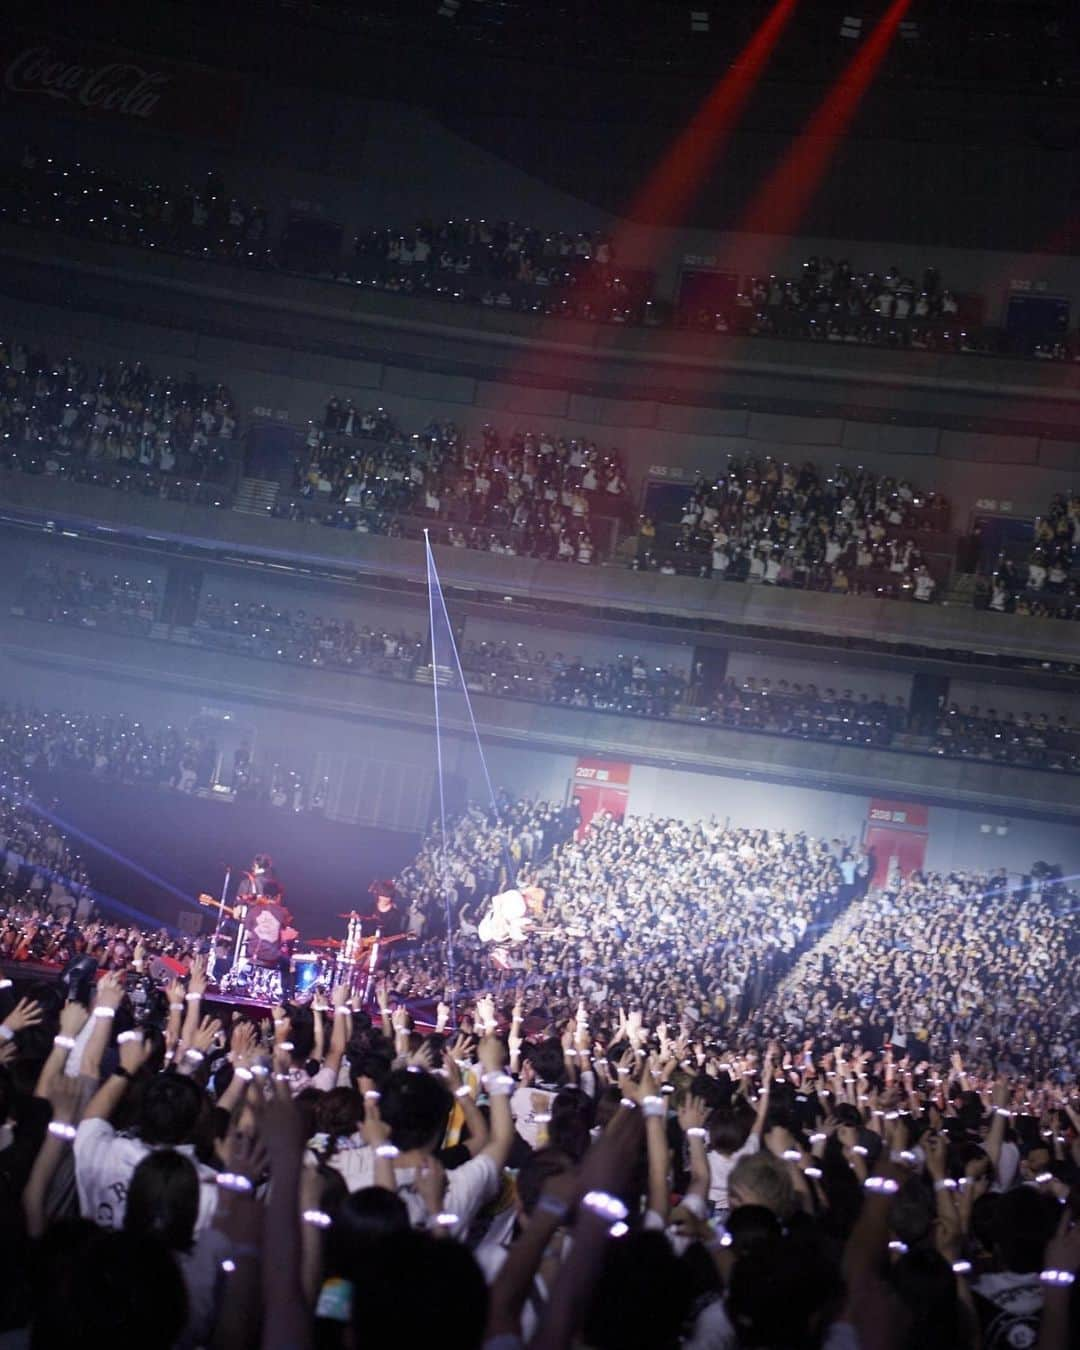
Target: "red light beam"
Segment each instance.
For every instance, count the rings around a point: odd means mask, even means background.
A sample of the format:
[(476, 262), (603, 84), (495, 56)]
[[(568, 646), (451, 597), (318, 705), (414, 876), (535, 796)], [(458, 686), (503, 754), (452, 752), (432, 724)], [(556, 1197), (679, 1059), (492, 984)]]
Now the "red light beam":
[[(741, 231), (766, 236), (787, 236), (795, 234), (844, 137), (848, 134), (859, 107), (890, 48), (912, 0), (894, 0), (863, 45), (839, 77), (807, 125), (750, 202), (737, 228)], [(760, 275), (772, 248), (767, 238), (756, 248), (747, 275)]]
[(745, 106), (799, 1), (778, 0), (724, 76), (714, 85), (688, 125), (681, 132), (633, 198), (625, 214), (631, 222), (657, 226), (680, 226), (704, 179), (720, 157)]

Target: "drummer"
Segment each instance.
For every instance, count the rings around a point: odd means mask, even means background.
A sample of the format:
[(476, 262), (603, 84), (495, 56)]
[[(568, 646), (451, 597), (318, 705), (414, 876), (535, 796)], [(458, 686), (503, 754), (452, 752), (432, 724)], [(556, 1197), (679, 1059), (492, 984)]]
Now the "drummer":
[(374, 898), (373, 913), (362, 918), (361, 931), (363, 937), (374, 937), (377, 932), (383, 939), (397, 935), (404, 931), (406, 920), (404, 909), (399, 905), (395, 883), (390, 880), (375, 880), (369, 888), (369, 892)]

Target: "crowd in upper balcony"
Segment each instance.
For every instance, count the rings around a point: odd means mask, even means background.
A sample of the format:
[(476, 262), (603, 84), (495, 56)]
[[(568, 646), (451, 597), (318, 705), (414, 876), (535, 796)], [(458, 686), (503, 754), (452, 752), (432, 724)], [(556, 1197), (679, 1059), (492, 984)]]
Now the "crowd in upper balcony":
[[(312, 425), (294, 468), (294, 488), (325, 523), (379, 533), (401, 532), (406, 526), (395, 517), (411, 517), (412, 533), (429, 520), (445, 527), (442, 539), (452, 546), (585, 563), (597, 560), (596, 518), (605, 517), (609, 534), (612, 520), (626, 519), (629, 495), (619, 450), (602, 451), (591, 441), (516, 428), (508, 432), (486, 423), (474, 439), (454, 422), (431, 422), (419, 433), (407, 437), (383, 409), (359, 410), (350, 400), (330, 399), (321, 426)], [(277, 513), (294, 517), (306, 507), (285, 501), (276, 507)]]
[(611, 236), (598, 231), (545, 231), (514, 220), (466, 219), (423, 222), (405, 229), (392, 228), (364, 231), (356, 239), (347, 277), (388, 290), (475, 301), (488, 307), (623, 324), (640, 322), (643, 302), (651, 297), (652, 275), (639, 269), (618, 266)]
[(50, 561), (28, 569), (12, 610), (14, 614), (48, 622), (63, 623), (121, 633), (148, 634), (159, 616), (161, 607), (161, 587), (153, 579), (118, 573), (108, 574), (87, 569), (63, 568)]
[(0, 219), (42, 231), (55, 231), (146, 248), (264, 265), (269, 261), (264, 208), (229, 194), (219, 172), (212, 166), (201, 183), (165, 184), (44, 153), (33, 145), (26, 145), (18, 163), (0, 167)]
[[(868, 747), (889, 747), (1074, 772), (1080, 771), (1080, 731), (1066, 719), (1031, 713), (999, 715), (994, 709), (946, 707), (932, 724), (912, 724), (904, 697), (765, 676), (729, 677), (713, 686), (702, 669), (661, 665), (638, 654), (622, 653), (607, 661), (590, 661), (558, 649), (530, 648), (520, 642), (465, 639), (458, 648), (467, 686), (472, 692), (591, 711), (689, 722), (751, 732)], [(233, 654), (408, 681), (431, 679), (429, 647), (424, 632), (359, 624), (355, 620), (205, 592), (187, 640)], [(30, 568), (10, 612), (18, 616), (118, 633), (148, 635), (160, 609), (160, 588), (151, 580), (46, 564)], [(276, 798), (285, 790), (274, 775), (243, 762), (235, 766), (241, 780), (258, 779), (250, 791)], [(206, 778), (170, 772), (164, 780), (192, 791)]]
[(1025, 557), (1014, 558), (1001, 554), (992, 569), (976, 578), (975, 605), (995, 612), (1067, 619), (1080, 618), (1080, 494), (1055, 494), (1045, 515), (1036, 520), (1033, 539)]
[(1000, 712), (994, 708), (974, 705), (965, 710), (952, 703), (938, 717), (934, 733), (934, 750), (943, 756), (983, 759), (1058, 771), (1080, 772), (1080, 722), (1074, 723), (1064, 714), (1053, 717), (1047, 714)]
[(0, 464), (7, 468), (168, 496), (178, 480), (215, 487), (232, 476), (236, 422), (233, 401), (226, 385), (201, 381), (194, 375), (155, 374), (141, 361), (89, 367), (73, 355), (57, 358), (20, 342), (0, 339)]
[(898, 349), (1029, 356), (1041, 360), (1066, 361), (1080, 355), (1080, 351), (1065, 332), (1047, 332), (1042, 339), (1020, 339), (984, 322), (982, 296), (959, 295), (945, 287), (937, 267), (926, 266), (917, 279), (894, 264), (885, 270), (857, 271), (849, 260), (812, 255), (805, 261), (800, 275), (755, 276), (730, 298), (705, 304), (693, 297), (680, 304), (680, 322), (703, 331), (806, 339), (835, 343), (882, 346)]
[(681, 516), (645, 517), (639, 525), (637, 568), (842, 593), (892, 595), (927, 603), (935, 599), (940, 586), (919, 538), (948, 531), (949, 506), (944, 496), (920, 490), (906, 480), (836, 464), (828, 475), (809, 461), (799, 467), (768, 458), (762, 461), (730, 457), (726, 470), (714, 478), (701, 478), (681, 507)]

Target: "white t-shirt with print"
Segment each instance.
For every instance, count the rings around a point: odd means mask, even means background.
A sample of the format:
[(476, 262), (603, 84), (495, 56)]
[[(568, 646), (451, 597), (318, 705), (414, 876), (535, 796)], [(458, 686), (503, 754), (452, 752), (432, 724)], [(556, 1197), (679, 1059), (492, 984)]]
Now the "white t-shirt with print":
[[(104, 1227), (118, 1230), (123, 1227), (129, 1185), (136, 1166), (154, 1149), (135, 1136), (119, 1133), (105, 1119), (93, 1118), (79, 1123), (74, 1142), (76, 1180), (81, 1215)], [(209, 1225), (216, 1211), (217, 1193), (213, 1171), (196, 1162), (192, 1145), (180, 1145), (175, 1149), (195, 1162), (200, 1181), (199, 1211), (195, 1231), (201, 1231)]]
[[(482, 1207), (499, 1192), (500, 1170), (489, 1155), (481, 1154), (446, 1173), (447, 1186), (443, 1203), (444, 1212), (457, 1215), (459, 1221), (451, 1234), (460, 1238), (465, 1235), (472, 1220)], [(415, 1227), (423, 1224), (430, 1216), (423, 1200), (415, 1188), (415, 1168), (395, 1168), (397, 1192), (406, 1205), (411, 1222)], [(341, 1169), (351, 1192), (374, 1184), (374, 1150), (365, 1147), (340, 1156), (348, 1160), (348, 1171)]]

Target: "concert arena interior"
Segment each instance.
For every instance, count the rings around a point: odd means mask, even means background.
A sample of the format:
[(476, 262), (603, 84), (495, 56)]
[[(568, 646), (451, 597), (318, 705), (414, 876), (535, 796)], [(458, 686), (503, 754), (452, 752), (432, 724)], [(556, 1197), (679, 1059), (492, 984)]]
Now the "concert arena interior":
[(1034, 1350), (1080, 1344), (1080, 9), (1061, 0), (154, 0), (10, 0), (0, 41), (0, 1099), (0, 1350)]

